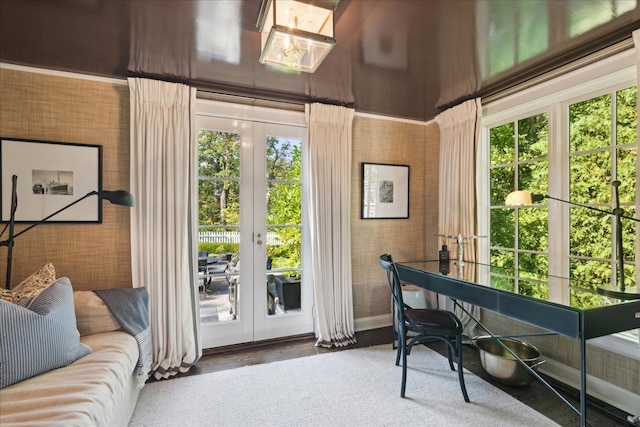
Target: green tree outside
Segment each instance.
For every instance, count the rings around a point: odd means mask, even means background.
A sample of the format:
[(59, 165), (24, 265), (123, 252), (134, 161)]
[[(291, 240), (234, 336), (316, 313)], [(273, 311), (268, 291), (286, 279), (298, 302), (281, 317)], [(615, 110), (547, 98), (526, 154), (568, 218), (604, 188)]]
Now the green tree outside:
[[(277, 244), (267, 246), (268, 255), (273, 261), (272, 268), (301, 269), (301, 217), (302, 183), (301, 141), (270, 136), (266, 142), (266, 174), (267, 186), (265, 190), (267, 209), (267, 224), (268, 232), (277, 234)], [(200, 229), (217, 232), (239, 232), (240, 220), (240, 136), (235, 133), (204, 130), (199, 130), (198, 135), (199, 149), (198, 153), (199, 167), (199, 208), (198, 215)], [(200, 242), (199, 248), (208, 252), (220, 246), (220, 243), (210, 243)], [(225, 248), (239, 249), (237, 244), (224, 244)]]

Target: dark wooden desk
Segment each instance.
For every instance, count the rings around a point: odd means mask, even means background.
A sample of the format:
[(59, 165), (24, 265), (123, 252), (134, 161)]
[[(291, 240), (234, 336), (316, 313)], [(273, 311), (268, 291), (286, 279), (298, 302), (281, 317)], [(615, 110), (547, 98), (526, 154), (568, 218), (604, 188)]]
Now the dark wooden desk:
[[(396, 262), (400, 280), (414, 284), (428, 290), (493, 311), (499, 314), (578, 340), (580, 351), (580, 410), (570, 405), (581, 416), (581, 426), (587, 426), (586, 411), (586, 340), (614, 333), (640, 328), (640, 300), (622, 301), (602, 297), (600, 306), (582, 309), (565, 304), (535, 298), (492, 287), (489, 283), (490, 266), (466, 262), (460, 269), (455, 260), (450, 261), (448, 268), (449, 274), (444, 276), (439, 260), (430, 261)], [(568, 290), (581, 291), (573, 284), (565, 283)], [(564, 281), (568, 283), (568, 279), (553, 278), (554, 282)]]

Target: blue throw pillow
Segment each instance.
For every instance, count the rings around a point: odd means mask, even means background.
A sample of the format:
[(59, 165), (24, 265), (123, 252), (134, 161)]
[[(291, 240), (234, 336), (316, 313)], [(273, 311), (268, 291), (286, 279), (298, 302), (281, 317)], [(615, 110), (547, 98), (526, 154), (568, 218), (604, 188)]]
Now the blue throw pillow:
[(90, 349), (80, 343), (80, 336), (77, 330), (72, 286), (68, 278), (62, 277), (31, 300), (27, 307), (0, 300), (0, 388), (2, 388), (53, 369), (63, 367), (90, 353)]

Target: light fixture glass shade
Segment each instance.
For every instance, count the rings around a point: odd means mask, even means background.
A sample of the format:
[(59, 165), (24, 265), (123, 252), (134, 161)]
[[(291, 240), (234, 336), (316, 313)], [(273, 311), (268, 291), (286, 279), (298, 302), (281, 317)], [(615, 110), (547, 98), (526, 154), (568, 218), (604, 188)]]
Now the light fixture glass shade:
[(550, 198), (555, 200), (564, 201), (547, 195), (538, 194), (534, 194), (526, 191), (517, 190), (510, 193), (506, 196), (505, 201), (505, 206), (517, 206), (530, 205), (536, 202), (541, 202), (546, 198)]
[(519, 191), (514, 191), (508, 194), (505, 199), (505, 206), (517, 206), (528, 205), (532, 204), (533, 200), (531, 192), (522, 191), (518, 190)]
[(262, 51), (259, 62), (265, 64), (271, 64), (295, 70), (313, 73), (335, 44), (334, 33), (334, 21), (333, 10), (296, 0), (264, 0), (258, 20), (258, 27), (261, 31)]

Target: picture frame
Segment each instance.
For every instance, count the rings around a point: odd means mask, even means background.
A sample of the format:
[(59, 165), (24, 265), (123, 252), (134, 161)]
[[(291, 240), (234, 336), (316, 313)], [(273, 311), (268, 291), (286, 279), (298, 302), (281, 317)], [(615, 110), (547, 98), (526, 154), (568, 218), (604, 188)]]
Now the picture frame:
[[(36, 223), (93, 191), (102, 192), (102, 145), (81, 144), (0, 137), (0, 222), (5, 223), (10, 222), (13, 175), (17, 176), (16, 193), (18, 201), (15, 216), (15, 223)], [(62, 223), (102, 223), (102, 204), (99, 197), (89, 197), (50, 218), (45, 222)]]
[(409, 165), (403, 165), (376, 163), (362, 163), (361, 202), (361, 219), (409, 219)]

